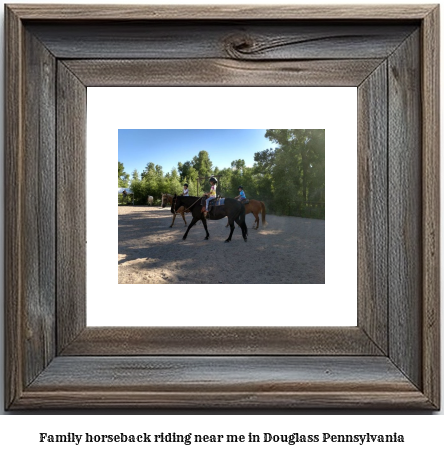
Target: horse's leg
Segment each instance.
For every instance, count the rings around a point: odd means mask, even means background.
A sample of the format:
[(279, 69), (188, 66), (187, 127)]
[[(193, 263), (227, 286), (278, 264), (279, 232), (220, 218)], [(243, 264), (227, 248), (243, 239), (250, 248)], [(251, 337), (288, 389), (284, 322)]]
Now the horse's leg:
[[(245, 217), (248, 213), (249, 215), (251, 212), (256, 219), (256, 216), (254, 210), (253, 210), (251, 202), (249, 204), (245, 205), (244, 204), (245, 212)], [(254, 229), (254, 223), (252, 228)], [(241, 226), (240, 224), (239, 226)]]
[(173, 214), (173, 219), (171, 224), (170, 227), (171, 229), (173, 227), (176, 216), (176, 214)]
[(254, 225), (253, 223), (253, 228), (257, 230), (259, 227), (259, 214), (257, 213), (252, 213), (254, 214), (256, 227)]
[(206, 232), (206, 235), (205, 240), (208, 240), (210, 235), (208, 231), (207, 226), (206, 218), (203, 215), (201, 218), (204, 228)]
[(248, 230), (247, 226), (245, 222), (245, 212), (242, 216), (242, 212), (238, 214), (235, 220), (236, 222), (240, 227), (242, 231), (242, 235), (245, 242), (247, 242)]
[(245, 228), (240, 219), (240, 218), (239, 214), (235, 220), (235, 221), (239, 227), (240, 227), (242, 232), (242, 236), (246, 242), (246, 235)]
[(193, 225), (197, 224), (195, 223), (200, 219), (193, 216), (193, 218), (184, 235), (182, 239), (185, 240), (188, 234), (188, 233)]
[(228, 217), (230, 228), (230, 232), (229, 237), (224, 241), (226, 242), (230, 242), (235, 228), (234, 223), (234, 222), (233, 218)]
[(185, 217), (185, 208), (186, 207), (182, 206), (176, 211), (176, 214), (180, 214), (182, 216), (185, 226), (187, 226), (187, 223)]

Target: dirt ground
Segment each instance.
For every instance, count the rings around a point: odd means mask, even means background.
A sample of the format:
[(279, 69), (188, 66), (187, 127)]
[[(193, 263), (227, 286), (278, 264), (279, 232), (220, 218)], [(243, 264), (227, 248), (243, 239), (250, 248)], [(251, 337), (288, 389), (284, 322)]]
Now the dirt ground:
[[(204, 228), (200, 222), (191, 228), (186, 241), (181, 240), (186, 228), (181, 217), (177, 217), (173, 228), (169, 228), (172, 219), (171, 208), (119, 206), (119, 243), (118, 248), (119, 284), (134, 284), (138, 283), (151, 284), (171, 283), (180, 284), (216, 283), (233, 284), (283, 284), (317, 284), (325, 282), (325, 221), (293, 217), (266, 216), (267, 226), (263, 229), (261, 221), (259, 230), (252, 229), (254, 218), (252, 214), (246, 216), (248, 231), (248, 242), (243, 241), (240, 228), (236, 225), (231, 243), (224, 243), (229, 234), (229, 228), (225, 228), (227, 220), (207, 221), (210, 238), (206, 242)], [(192, 215), (186, 214), (187, 223), (191, 223)]]

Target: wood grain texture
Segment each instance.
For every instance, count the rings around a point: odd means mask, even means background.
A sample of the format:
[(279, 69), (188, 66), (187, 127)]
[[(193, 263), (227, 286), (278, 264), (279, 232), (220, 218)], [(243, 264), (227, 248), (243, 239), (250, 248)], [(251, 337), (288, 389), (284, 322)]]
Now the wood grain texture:
[(389, 135), (389, 267), (390, 274), (389, 289), (389, 356), (413, 383), (420, 387), (422, 383), (422, 349), (421, 336), (422, 332), (421, 313), (423, 287), (422, 278), (422, 198), (421, 133), (420, 36), (419, 31), (414, 34), (388, 59)]
[[(416, 390), (411, 384), (387, 358), (383, 357), (310, 357), (293, 357), (271, 358), (258, 356), (252, 357), (226, 357), (196, 356), (178, 357), (172, 356), (140, 357), (136, 356), (126, 358), (110, 356), (104, 357), (76, 357), (57, 357), (50, 366), (33, 384), (33, 390), (56, 387), (60, 390), (71, 391), (81, 388), (89, 389), (100, 388), (115, 390), (126, 386), (136, 390), (174, 392), (225, 390), (230, 383), (233, 388), (229, 391), (267, 390), (296, 391), (295, 385), (301, 387), (304, 383), (309, 390), (339, 390), (346, 384), (354, 384), (356, 391), (386, 391), (390, 390), (409, 391)], [(384, 366), (383, 376), (381, 366)], [(99, 373), (106, 372), (106, 376)], [(109, 383), (110, 376), (113, 381)]]
[(155, 5), (146, 6), (140, 5), (106, 5), (106, 9), (103, 5), (38, 5), (12, 4), (7, 6), (19, 17), (24, 20), (62, 20), (66, 21), (79, 20), (152, 20), (216, 20), (271, 19), (286, 20), (290, 19), (319, 20), (422, 20), (436, 5), (374, 5), (288, 5), (268, 6), (240, 5), (209, 5), (205, 6)]
[(23, 278), (22, 249), (22, 209), (23, 187), (22, 171), (23, 155), (23, 115), (22, 111), (23, 93), (21, 66), (23, 28), (17, 17), (6, 9), (5, 14), (5, 114), (5, 162), (4, 191), (5, 215), (5, 269), (5, 408), (9, 407), (21, 394), (23, 390), (23, 333), (22, 329), (23, 319), (22, 308), (23, 304), (22, 283)]
[(23, 266), (23, 293), (25, 321), (24, 328), (24, 351), (26, 370), (24, 381), (25, 385), (30, 384), (56, 354), (55, 328), (56, 324), (55, 309), (55, 214), (55, 171), (56, 123), (55, 59), (34, 37), (25, 31), (24, 61), (26, 76), (24, 83), (24, 141), (23, 145), (26, 156), (22, 172), (23, 198), (23, 235), (22, 239), (24, 252), (26, 256)]
[(60, 355), (95, 356), (118, 355), (122, 356), (147, 355), (308, 355), (381, 355), (382, 353), (372, 340), (358, 327), (307, 328), (286, 327), (218, 327), (207, 328), (175, 327), (143, 327), (139, 328), (125, 327), (87, 327)]
[(9, 133), (6, 140), (6, 155), (5, 202), (7, 221), (5, 229), (6, 241), (6, 313), (7, 323), (6, 352), (6, 388), (5, 401), (7, 405), (18, 397), (21, 393), (49, 363), (55, 355), (55, 223), (54, 219), (55, 205), (54, 187), (55, 183), (55, 84), (53, 77), (55, 60), (37, 40), (25, 31), (19, 21), (8, 10), (6, 17), (8, 38), (7, 43), (7, 86), (6, 127)]
[(87, 86), (206, 86), (357, 86), (383, 61), (379, 59), (333, 60), (309, 61), (276, 61), (246, 62), (218, 59), (188, 59), (184, 60), (65, 60), (65, 64)]
[(440, 118), (439, 110), (440, 102), (440, 86), (439, 57), (440, 48), (439, 31), (439, 5), (423, 20), (422, 31), (422, 51), (424, 58), (422, 69), (422, 107), (423, 111), (422, 124), (423, 133), (422, 140), (422, 178), (423, 216), (422, 232), (423, 260), (423, 319), (422, 323), (423, 339), (423, 364), (424, 368), (423, 381), (424, 391), (433, 403), (439, 406), (440, 402), (440, 334), (439, 330), (440, 312), (440, 210), (439, 178), (440, 162), (439, 156), (440, 146), (439, 128)]
[(368, 23), (356, 24), (325, 24), (300, 22), (246, 21), (229, 21), (225, 22), (197, 21), (192, 22), (161, 21), (133, 23), (122, 22), (116, 23), (86, 22), (78, 23), (29, 23), (28, 28), (57, 58), (98, 59), (198, 59), (204, 58), (241, 60), (330, 59), (387, 58), (418, 26), (411, 24), (388, 25), (381, 23), (376, 26)]
[(380, 348), (384, 354), (388, 353), (387, 327), (388, 321), (387, 279), (389, 274), (388, 267), (388, 195), (387, 168), (388, 164), (387, 153), (388, 130), (387, 95), (387, 65), (385, 60), (364, 82), (358, 89), (358, 304), (358, 326), (367, 333), (370, 337)]
[(334, 407), (338, 408), (361, 407), (379, 407), (392, 408), (403, 407), (430, 408), (428, 401), (399, 371), (386, 357), (229, 357), (174, 357), (58, 357), (28, 390), (16, 407), (38, 407), (43, 403), (52, 407), (123, 407), (190, 408), (227, 407), (231, 408), (260, 407)]
[[(438, 65), (438, 11), (435, 6), (277, 7), (111, 7), (68, 5), (16, 5), (6, 8), (6, 65), (7, 69), (6, 122), (6, 282), (6, 407), (13, 409), (40, 408), (118, 407), (329, 408), (334, 407), (435, 409), (439, 407), (438, 214)], [(172, 70), (184, 75), (174, 79), (176, 85), (187, 85), (198, 67), (206, 84), (241, 85), (247, 76), (266, 85), (301, 83), (314, 86), (335, 78), (343, 84), (363, 83), (359, 93), (360, 109), (369, 116), (360, 116), (360, 191), (365, 201), (360, 201), (360, 211), (371, 226), (360, 225), (360, 235), (365, 244), (359, 268), (370, 277), (360, 277), (369, 293), (359, 300), (359, 328), (267, 328), (267, 335), (259, 328), (150, 328), (85, 328), (85, 169), (86, 82), (129, 85), (164, 80)], [(129, 49), (156, 57), (155, 68), (148, 61), (120, 60), (105, 62), (112, 54), (112, 36), (102, 27), (91, 40), (92, 26), (108, 22), (111, 28), (128, 20), (136, 28), (128, 35)], [(384, 250), (383, 161), (384, 67), (387, 71), (388, 177), (388, 265), (378, 261)], [(67, 26), (65, 38), (46, 42), (34, 33), (46, 19), (45, 30)], [(51, 159), (51, 93), (57, 93), (56, 118), (57, 147)], [(51, 275), (51, 239), (35, 239), (52, 231), (51, 214), (55, 220), (57, 272)], [(387, 265), (388, 289), (387, 333), (384, 329), (384, 288), (380, 279)], [(58, 62), (56, 83), (49, 44), (65, 53), (67, 60)], [(80, 22), (89, 24), (77, 50), (71, 30)], [(57, 317), (57, 353), (52, 361), (50, 332)], [(181, 33), (177, 26), (180, 19), (191, 34), (173, 49)], [(56, 283), (57, 309), (51, 311), (51, 277)], [(203, 58), (168, 63), (167, 58), (198, 54)], [(49, 178), (56, 200), (55, 208), (42, 182)], [(75, 52), (98, 56), (91, 62), (79, 62)], [(123, 52), (122, 37), (116, 27), (115, 52)], [(52, 159), (56, 160), (57, 182), (50, 179)], [(356, 57), (333, 63), (347, 50)], [(361, 45), (349, 26), (353, 25), (368, 49)], [(141, 20), (149, 21), (151, 29), (142, 30)], [(410, 27), (419, 27), (421, 19), (421, 38)], [(29, 183), (37, 203), (26, 192)], [(135, 36), (146, 38), (137, 48)], [(28, 256), (38, 272), (27, 266)], [(166, 57), (154, 52), (159, 45)], [(328, 23), (309, 22), (328, 18)], [(198, 39), (198, 30), (206, 30)]]
[(47, 408), (52, 409), (129, 409), (200, 409), (204, 410), (223, 409), (230, 411), (237, 408), (248, 412), (253, 409), (256, 413), (260, 413), (262, 408), (264, 414), (269, 413), (270, 409), (278, 409), (288, 413), (288, 409), (358, 409), (362, 411), (373, 409), (418, 410), (434, 410), (422, 393), (415, 391), (398, 391), (356, 392), (352, 389), (352, 385), (345, 384), (342, 391), (330, 391), (310, 392), (304, 391), (271, 393), (266, 391), (242, 392), (218, 392), (173, 393), (133, 391), (119, 392), (98, 390), (94, 391), (80, 391), (58, 392), (55, 388), (51, 391), (43, 390), (28, 390), (14, 406), (14, 410)]
[(86, 186), (85, 182), (86, 168), (86, 87), (59, 61), (57, 71), (57, 228), (57, 347), (59, 352), (75, 338), (86, 325)]

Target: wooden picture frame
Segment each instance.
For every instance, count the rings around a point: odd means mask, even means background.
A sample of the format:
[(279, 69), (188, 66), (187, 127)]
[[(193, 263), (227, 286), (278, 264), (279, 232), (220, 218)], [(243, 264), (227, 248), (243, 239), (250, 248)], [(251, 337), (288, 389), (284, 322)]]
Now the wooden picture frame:
[[(42, 5), (6, 5), (6, 332), (6, 409), (61, 408), (391, 408), (440, 409), (439, 298), (439, 7), (435, 5), (372, 6), (336, 6), (222, 7)], [(277, 85), (288, 86), (345, 85), (358, 87), (358, 326), (341, 328), (255, 327), (183, 328), (86, 328), (85, 189), (86, 87), (124, 85)]]

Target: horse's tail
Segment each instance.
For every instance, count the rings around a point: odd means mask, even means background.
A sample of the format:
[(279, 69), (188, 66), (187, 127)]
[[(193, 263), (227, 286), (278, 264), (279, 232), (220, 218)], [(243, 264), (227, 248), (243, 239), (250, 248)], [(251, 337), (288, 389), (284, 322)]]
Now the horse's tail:
[(266, 226), (266, 217), (265, 204), (261, 201), (260, 200), (261, 207), (262, 221), (262, 225), (263, 227)]

